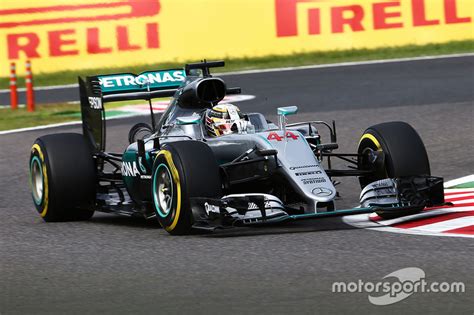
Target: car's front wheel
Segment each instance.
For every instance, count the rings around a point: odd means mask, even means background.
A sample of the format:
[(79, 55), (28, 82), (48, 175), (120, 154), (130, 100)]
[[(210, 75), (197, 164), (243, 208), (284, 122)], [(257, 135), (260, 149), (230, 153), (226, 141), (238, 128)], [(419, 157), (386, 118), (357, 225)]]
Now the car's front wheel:
[(194, 141), (189, 141), (180, 141), (164, 145), (157, 155), (154, 162), (152, 176), (152, 191), (153, 203), (157, 219), (166, 231), (174, 235), (190, 234), (194, 221), (192, 210), (192, 197), (213, 198), (220, 198), (222, 194), (222, 190), (219, 167), (211, 149), (204, 142)]
[[(360, 177), (359, 180), (362, 188), (375, 181), (387, 178), (394, 178), (416, 176), (428, 176), (431, 174), (428, 156), (425, 147), (421, 138), (412, 126), (404, 122), (387, 122), (372, 126), (365, 130), (359, 142), (358, 151), (359, 157), (359, 169), (370, 169), (375, 166), (375, 172), (370, 175)], [(413, 214), (416, 210), (411, 213), (406, 212), (398, 213), (391, 211), (377, 213), (384, 218), (390, 218), (402, 215)], [(375, 157), (377, 152), (383, 152), (384, 159), (379, 163), (371, 164), (370, 157)]]

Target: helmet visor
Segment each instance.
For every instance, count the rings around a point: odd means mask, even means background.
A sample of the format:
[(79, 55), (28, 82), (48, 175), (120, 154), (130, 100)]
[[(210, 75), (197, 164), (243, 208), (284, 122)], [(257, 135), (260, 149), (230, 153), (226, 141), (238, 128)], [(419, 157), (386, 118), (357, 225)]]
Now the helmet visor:
[(217, 130), (219, 130), (220, 134), (223, 135), (229, 134), (233, 132), (232, 129), (233, 124), (232, 120), (222, 120), (215, 122), (214, 125)]

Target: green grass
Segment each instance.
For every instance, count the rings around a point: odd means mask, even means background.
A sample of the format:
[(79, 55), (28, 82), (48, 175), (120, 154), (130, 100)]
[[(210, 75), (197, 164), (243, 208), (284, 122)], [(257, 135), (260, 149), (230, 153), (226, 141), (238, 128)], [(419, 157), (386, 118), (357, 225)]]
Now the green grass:
[(468, 182), (470, 183), (466, 183), (454, 186), (455, 187), (449, 187), (452, 188), (474, 188), (474, 182)]
[[(440, 44), (414, 45), (373, 49), (361, 49), (321, 52), (296, 53), (291, 55), (281, 56), (269, 56), (257, 58), (248, 58), (226, 59), (226, 67), (215, 71), (222, 72), (240, 70), (259, 69), (277, 67), (300, 66), (306, 65), (336, 63), (342, 62), (397, 58), (436, 55), (474, 52), (474, 40), (466, 40)], [(100, 74), (127, 72), (139, 73), (143, 71), (152, 69), (171, 68), (175, 67), (180, 68), (183, 66), (184, 63), (160, 63), (122, 67), (94, 69), (89, 69), (74, 71), (67, 71), (52, 73), (37, 73), (35, 76), (35, 86), (43, 86), (76, 83), (78, 75), (84, 76)], [(9, 86), (7, 77), (0, 77), (0, 89), (5, 89)], [(18, 81), (22, 84), (22, 78)], [(191, 63), (197, 60), (190, 60)]]
[[(474, 52), (474, 40), (467, 40), (440, 44), (433, 44), (421, 46), (414, 45), (398, 47), (390, 47), (370, 50), (366, 49), (324, 52), (301, 53), (288, 56), (270, 56), (259, 58), (226, 59), (226, 68), (219, 69), (218, 72), (255, 69), (335, 63), (353, 61), (384, 59), (447, 54)], [(62, 104), (44, 104), (37, 106), (37, 110), (32, 113), (27, 112), (24, 107), (14, 111), (8, 108), (0, 109), (0, 130), (5, 130), (80, 120), (80, 109), (78, 104), (60, 103)], [(118, 68), (91, 69), (79, 71), (68, 71), (46, 74), (36, 74), (35, 79), (36, 86), (42, 86), (75, 83), (78, 75), (84, 76), (102, 73), (130, 72), (139, 73), (146, 70), (173, 67), (182, 67), (184, 63), (162, 63)], [(109, 109), (138, 102), (121, 102), (106, 105)], [(8, 88), (8, 78), (1, 77), (0, 82), (0, 88)]]
[[(36, 106), (36, 110), (33, 112), (29, 112), (23, 107), (14, 110), (4, 107), (0, 107), (0, 131), (7, 130), (59, 123), (81, 120), (80, 109), (80, 104), (64, 103), (58, 103), (56, 104), (41, 104), (41, 106)], [(129, 101), (109, 103), (105, 105), (107, 117), (112, 117), (118, 114), (124, 114), (118, 111), (113, 111), (113, 109), (128, 105), (143, 104), (147, 102), (140, 100), (138, 101)], [(168, 98), (160, 98), (155, 100), (158, 101), (166, 100)]]
[(26, 108), (19, 108), (16, 110), (12, 110), (9, 108), (4, 108), (0, 109), (0, 130), (5, 130), (30, 127), (42, 125), (58, 123), (76, 120), (81, 120), (77, 115), (80, 112), (78, 104), (72, 104), (62, 103), (60, 104), (45, 104), (37, 107), (35, 112), (27, 112)]

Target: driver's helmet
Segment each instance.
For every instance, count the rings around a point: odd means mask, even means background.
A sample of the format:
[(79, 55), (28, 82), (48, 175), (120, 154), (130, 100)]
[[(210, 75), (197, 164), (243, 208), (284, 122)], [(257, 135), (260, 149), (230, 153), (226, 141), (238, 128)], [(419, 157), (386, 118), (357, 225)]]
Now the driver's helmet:
[(240, 132), (244, 130), (248, 124), (243, 115), (240, 111), (238, 107), (232, 104), (220, 104), (222, 105), (217, 105), (212, 108), (207, 110), (205, 116), (205, 124), (207, 132), (210, 136), (215, 137)]

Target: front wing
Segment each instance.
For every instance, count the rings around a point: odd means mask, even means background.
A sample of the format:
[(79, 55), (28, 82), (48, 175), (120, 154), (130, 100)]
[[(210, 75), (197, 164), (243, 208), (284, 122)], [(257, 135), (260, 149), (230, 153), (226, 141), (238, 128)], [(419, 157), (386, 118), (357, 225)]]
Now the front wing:
[[(444, 205), (443, 178), (428, 176), (416, 176), (414, 177), (400, 178), (389, 180), (393, 186), (388, 187), (385, 181), (377, 181), (366, 187), (363, 191), (361, 197), (363, 201), (361, 207), (340, 210), (326, 209), (321, 212), (306, 211), (302, 208), (298, 209), (285, 205), (277, 197), (266, 194), (252, 194), (228, 195), (220, 199), (192, 198), (192, 209), (195, 222), (194, 227), (200, 229), (211, 230), (233, 226), (244, 226), (272, 224), (290, 221), (318, 219), (319, 218), (373, 213), (373, 212), (397, 216), (407, 215), (433, 205)], [(364, 191), (369, 191), (371, 195), (368, 202), (367, 195)]]

